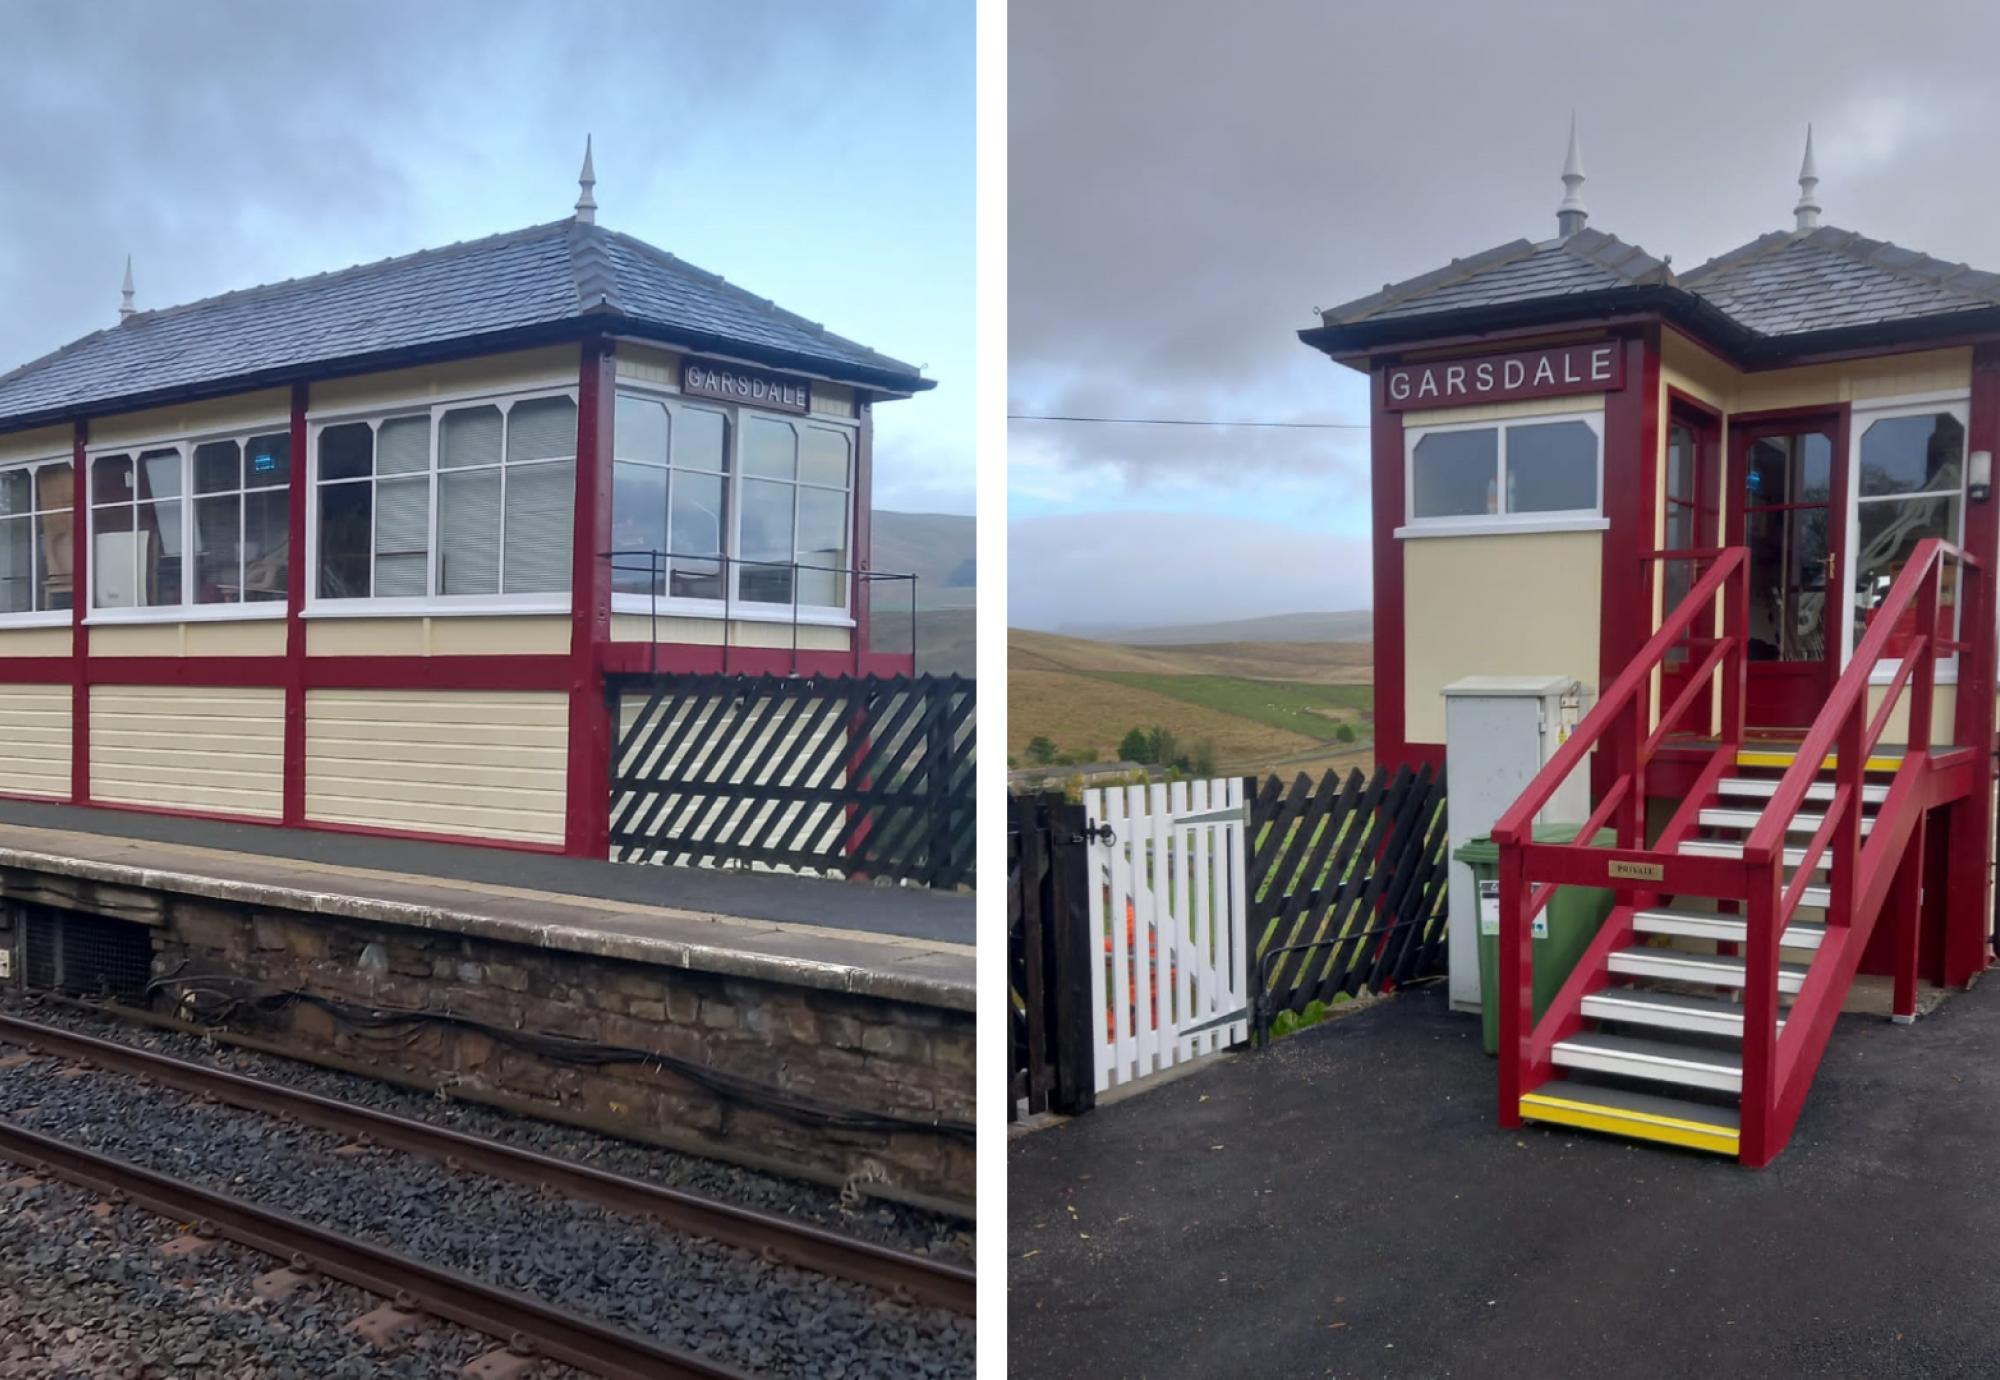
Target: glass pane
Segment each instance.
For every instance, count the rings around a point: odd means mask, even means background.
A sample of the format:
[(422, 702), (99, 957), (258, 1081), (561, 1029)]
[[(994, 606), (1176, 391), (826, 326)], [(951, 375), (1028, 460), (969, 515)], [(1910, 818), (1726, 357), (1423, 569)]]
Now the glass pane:
[(620, 554), (613, 561), (613, 587), (617, 592), (654, 593), (663, 565), (647, 552), (664, 554), (669, 550), (666, 516), (668, 471), (648, 465), (620, 461), (613, 464), (612, 549)]
[(1831, 443), (1826, 436), (1816, 433), (1760, 438), (1749, 447), (1746, 469), (1746, 505), (1754, 506), (1789, 503), (1826, 502), (1830, 492)]
[[(195, 602), (199, 604), (235, 603), (241, 601), (241, 498), (237, 495), (198, 498), (195, 503)], [(197, 454), (198, 480), (200, 459)]]
[(244, 498), (244, 599), (248, 602), (270, 602), (285, 600), (289, 585), (289, 496), (283, 490), (251, 490)]
[(626, 394), (617, 396), (614, 426), (614, 452), (616, 458), (664, 465), (668, 463), (669, 415), (663, 403)]
[(803, 482), (845, 488), (849, 481), (849, 440), (845, 433), (821, 427), (807, 427), (800, 462), (800, 477)]
[(798, 508), (798, 548), (800, 565), (830, 568), (801, 571), (799, 599), (802, 604), (844, 608), (849, 577), (841, 568), (846, 567), (846, 497), (845, 492), (800, 488)]
[(133, 497), (131, 486), (132, 463), (129, 455), (118, 454), (97, 457), (93, 462), (91, 475), (93, 504), (129, 502)]
[(33, 510), (33, 480), (29, 469), (21, 468), (0, 472), (0, 517), (28, 514)]
[(158, 449), (141, 453), (138, 462), (140, 479), (137, 497), (142, 500), (178, 497), (182, 492), (181, 455), (177, 449)]
[(141, 503), (136, 506), (139, 569), (140, 573), (139, 590), (144, 604), (153, 607), (177, 606), (183, 603), (183, 564), (181, 503), (176, 501)]
[(499, 463), (501, 459), (502, 414), (495, 404), (457, 409), (444, 413), (440, 425), (440, 468), (455, 468)]
[(36, 554), (37, 610), (60, 610), (73, 608), (74, 518), (66, 512), (37, 516), (34, 520), (36, 535)]
[[(1857, 505), (1858, 544), (1851, 568), (1854, 577), (1855, 603), (1854, 639), (1857, 646), (1919, 541), (1931, 537), (1958, 541), (1960, 499), (1954, 495), (1945, 497), (1866, 502)], [(1940, 595), (1939, 634), (1949, 638), (1955, 623), (1955, 563), (1946, 565)], [(1914, 606), (1900, 617), (1884, 655), (1900, 658), (1918, 625)]]
[(34, 604), (33, 571), (33, 519), (27, 516), (0, 516), (0, 613), (18, 613), (32, 611)]
[(721, 556), (726, 528), (725, 481), (721, 475), (676, 471), (673, 477), (672, 504), (669, 541), (674, 552), (669, 592), (677, 596), (720, 599), (723, 595), (723, 563), (719, 560), (701, 560), (701, 555)]
[(376, 439), (378, 453), (377, 472), (382, 475), (423, 473), (429, 469), (430, 443), (430, 421), (428, 417), (419, 416), (390, 419), (381, 423)]
[(496, 470), (440, 476), (439, 490), (439, 547), (440, 593), (447, 595), (493, 594), (500, 590), (500, 526), (501, 476)]
[(748, 562), (785, 562), (783, 567), (743, 565), (739, 578), (739, 594), (745, 601), (791, 603), (792, 578), (789, 563), (793, 557), (793, 504), (796, 491), (792, 485), (746, 479), (742, 487), (741, 554)]
[(1581, 420), (1513, 426), (1507, 429), (1508, 513), (1579, 511), (1597, 511), (1597, 435)]
[(194, 451), (195, 493), (216, 493), (236, 490), (242, 486), (241, 448), (235, 440), (203, 443)]
[(379, 598), (424, 596), (428, 591), (429, 478), (423, 476), (380, 480), (377, 484), (374, 541), (374, 595)]
[(1690, 503), (1694, 497), (1694, 473), (1695, 443), (1691, 429), (1677, 422), (1669, 427), (1667, 454), (1666, 490), (1668, 498)]
[(525, 401), (514, 404), (507, 414), (507, 461), (511, 463), (558, 458), (572, 458), (576, 455), (577, 413), (575, 404), (565, 396)]
[(349, 423), (326, 428), (319, 434), (319, 477), (323, 480), (348, 479), (369, 476), (373, 471), (373, 430), (366, 423)]
[(719, 473), (727, 470), (727, 420), (722, 414), (704, 409), (686, 408), (677, 413), (674, 435), (673, 463), (678, 468), (690, 468)]
[(746, 421), (743, 442), (743, 471), (747, 475), (790, 480), (795, 476), (797, 467), (797, 438), (795, 430), (790, 424), (753, 416)]
[(319, 493), (318, 596), (327, 599), (366, 598), (370, 592), (371, 516), (374, 485), (364, 483), (324, 486)]
[(566, 592), (571, 588), (575, 470), (574, 460), (519, 467), (508, 471), (505, 492), (504, 593)]
[(1497, 511), (1498, 430), (1494, 429), (1432, 433), (1419, 439), (1412, 458), (1412, 518), (1423, 518), (1489, 515)]
[(246, 448), (245, 483), (247, 487), (256, 488), (289, 485), (291, 477), (290, 434), (281, 432), (251, 437)]
[(69, 461), (56, 464), (46, 464), (39, 467), (35, 475), (35, 498), (38, 510), (44, 513), (57, 512), (69, 514), (73, 507), (72, 465)]
[(1884, 419), (1870, 423), (1861, 437), (1859, 491), (1863, 496), (1930, 491), (1956, 491), (1960, 488), (1965, 441), (1964, 427), (1948, 412), (1929, 415)]
[(1750, 554), (1750, 659), (1754, 661), (1818, 661), (1825, 653), (1826, 510), (1820, 507), (1746, 513), (1746, 541)]

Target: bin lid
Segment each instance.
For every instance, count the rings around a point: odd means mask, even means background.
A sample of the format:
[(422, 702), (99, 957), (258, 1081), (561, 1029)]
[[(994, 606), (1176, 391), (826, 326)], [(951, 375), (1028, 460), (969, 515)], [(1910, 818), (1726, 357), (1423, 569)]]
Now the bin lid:
[[(1489, 835), (1481, 835), (1469, 840), (1453, 853), (1456, 859), (1469, 865), (1498, 866), (1499, 850)], [(1533, 832), (1533, 841), (1542, 844), (1567, 844), (1573, 841), (1582, 827), (1581, 823), (1552, 823), (1537, 825)], [(1588, 846), (1600, 848), (1616, 847), (1616, 831), (1609, 826), (1602, 826)]]

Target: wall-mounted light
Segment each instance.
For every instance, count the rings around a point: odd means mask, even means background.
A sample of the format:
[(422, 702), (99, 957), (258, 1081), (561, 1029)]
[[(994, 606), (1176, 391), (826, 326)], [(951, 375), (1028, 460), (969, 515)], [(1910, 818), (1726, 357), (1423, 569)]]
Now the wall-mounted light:
[(1970, 498), (1974, 501), (1985, 502), (1991, 493), (1992, 465), (1993, 457), (1991, 451), (1982, 450), (1971, 453), (1968, 477)]

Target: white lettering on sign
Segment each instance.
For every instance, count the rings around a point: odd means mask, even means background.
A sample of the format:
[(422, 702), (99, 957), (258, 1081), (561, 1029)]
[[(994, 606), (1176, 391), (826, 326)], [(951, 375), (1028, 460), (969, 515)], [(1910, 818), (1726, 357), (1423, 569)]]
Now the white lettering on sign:
[(1462, 360), (1392, 365), (1385, 370), (1384, 389), (1388, 411), (1428, 404), (1443, 405), (1452, 402), (1492, 402), (1576, 393), (1610, 391), (1623, 387), (1622, 355), (1617, 342), (1595, 342)]
[(739, 369), (691, 360), (683, 368), (683, 391), (692, 395), (747, 403), (756, 406), (803, 413), (810, 409), (810, 382), (804, 379)]

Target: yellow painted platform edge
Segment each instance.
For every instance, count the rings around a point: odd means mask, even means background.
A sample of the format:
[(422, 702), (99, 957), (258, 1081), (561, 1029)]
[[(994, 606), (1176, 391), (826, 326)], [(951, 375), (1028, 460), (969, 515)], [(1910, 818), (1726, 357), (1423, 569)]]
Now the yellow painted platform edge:
[[(1735, 758), (1737, 766), (1765, 768), (1787, 768), (1795, 761), (1797, 754), (1792, 752), (1753, 750), (1739, 750)], [(1865, 761), (1864, 770), (1871, 772), (1894, 772), (1902, 766), (1902, 758), (1872, 756)], [(1823, 769), (1831, 770), (1837, 766), (1837, 755), (1829, 754), (1824, 761)]]
[(1530, 1092), (1519, 1099), (1522, 1117), (1634, 1138), (1647, 1139), (1733, 1157), (1739, 1153), (1740, 1133), (1727, 1127), (1633, 1110), (1612, 1108)]

